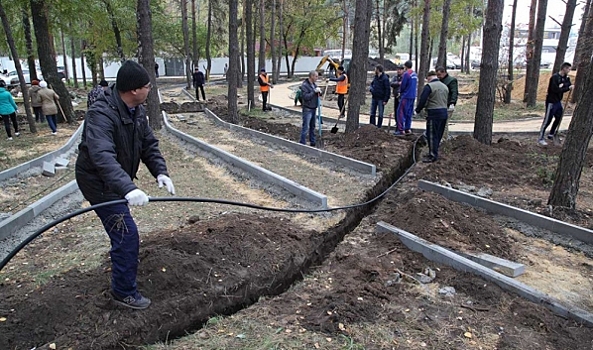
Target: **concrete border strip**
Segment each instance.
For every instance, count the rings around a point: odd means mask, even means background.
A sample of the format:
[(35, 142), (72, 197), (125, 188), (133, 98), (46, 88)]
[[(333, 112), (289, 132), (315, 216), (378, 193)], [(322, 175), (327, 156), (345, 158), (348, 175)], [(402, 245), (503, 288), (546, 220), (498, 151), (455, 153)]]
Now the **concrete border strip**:
[(312, 190), (293, 181), (256, 165), (225, 151), (210, 145), (176, 129), (169, 123), (166, 113), (163, 110), (164, 121), (165, 127), (169, 133), (187, 142), (198, 147), (204, 151), (212, 154), (226, 162), (264, 181), (281, 187), (298, 197), (305, 199), (318, 205), (323, 209), (327, 209), (327, 197), (324, 195)]
[(552, 218), (488, 199), (480, 197), (458, 190), (454, 189), (421, 179), (418, 183), (418, 188), (428, 191), (440, 194), (452, 201), (464, 203), (481, 208), (489, 212), (495, 213), (513, 218), (539, 228), (545, 229), (586, 243), (593, 244), (593, 231)]
[(76, 180), (72, 180), (72, 181), (38, 200), (17, 213), (6, 219), (7, 220), (0, 221), (0, 239), (4, 239), (18, 229), (26, 224), (41, 213), (64, 197), (75, 192), (78, 188)]
[(247, 128), (227, 122), (221, 119), (206, 107), (205, 112), (206, 116), (213, 120), (218, 124), (232, 131), (236, 131), (243, 132), (273, 144), (278, 144), (294, 151), (318, 158), (324, 161), (332, 162), (341, 166), (355, 170), (363, 174), (369, 174), (376, 177), (376, 166), (372, 164), (363, 162), (350, 158), (342, 156), (315, 148), (282, 138), (264, 133), (259, 131)]
[(413, 251), (421, 253), (425, 258), (435, 262), (450, 266), (457, 270), (472, 273), (496, 284), (503, 289), (516, 294), (526, 299), (535, 303), (540, 304), (557, 314), (566, 318), (570, 318), (582, 324), (593, 327), (593, 315), (584, 310), (574, 307), (567, 307), (562, 305), (560, 301), (550, 296), (513, 279), (463, 257), (435, 244), (429, 242), (410, 233), (391, 225), (381, 221), (377, 225), (376, 231), (380, 233), (393, 233), (397, 235), (404, 245)]
[(0, 181), (3, 181), (7, 179), (29, 170), (36, 167), (42, 167), (44, 162), (48, 162), (52, 163), (55, 159), (66, 153), (70, 152), (75, 145), (79, 139), (83, 129), (84, 121), (66, 143), (65, 145), (54, 151), (48, 153), (30, 161), (21, 164), (15, 167), (0, 172)]

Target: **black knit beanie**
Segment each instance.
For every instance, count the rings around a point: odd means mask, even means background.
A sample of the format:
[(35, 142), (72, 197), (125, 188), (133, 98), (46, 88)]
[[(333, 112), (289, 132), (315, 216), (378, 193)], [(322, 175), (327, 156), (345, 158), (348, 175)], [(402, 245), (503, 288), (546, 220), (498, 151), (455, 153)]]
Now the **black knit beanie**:
[(130, 60), (126, 60), (122, 65), (119, 70), (117, 74), (116, 81), (116, 87), (118, 91), (124, 92), (129, 91), (140, 88), (148, 84), (150, 80), (148, 73), (145, 68), (136, 62)]

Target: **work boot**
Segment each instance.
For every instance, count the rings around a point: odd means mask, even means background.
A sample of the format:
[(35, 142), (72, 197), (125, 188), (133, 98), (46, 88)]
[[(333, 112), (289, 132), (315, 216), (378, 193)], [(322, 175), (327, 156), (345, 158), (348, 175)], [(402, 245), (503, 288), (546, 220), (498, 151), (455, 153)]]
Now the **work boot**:
[(135, 296), (130, 296), (123, 298), (119, 297), (112, 292), (111, 294), (115, 303), (126, 307), (138, 310), (142, 310), (147, 308), (151, 305), (151, 300), (147, 298), (142, 296), (138, 291)]

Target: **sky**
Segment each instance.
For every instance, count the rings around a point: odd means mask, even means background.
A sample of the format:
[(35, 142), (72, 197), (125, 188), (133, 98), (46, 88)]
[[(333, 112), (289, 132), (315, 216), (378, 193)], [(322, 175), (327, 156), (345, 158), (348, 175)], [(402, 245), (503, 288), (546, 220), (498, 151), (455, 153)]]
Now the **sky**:
[[(562, 0), (548, 0), (547, 11), (547, 15), (553, 17), (562, 24), (566, 5)], [(527, 25), (529, 21), (529, 9), (531, 1), (529, 0), (518, 0), (517, 5), (517, 13), (516, 20), (517, 24), (523, 24)], [(574, 29), (572, 30), (578, 31), (580, 23), (584, 5), (583, 1), (577, 0), (577, 7), (573, 19)], [(503, 17), (503, 23), (510, 23), (511, 19), (513, 0), (505, 0), (505, 9)], [(548, 17), (546, 17), (546, 28), (551, 28), (558, 25)]]

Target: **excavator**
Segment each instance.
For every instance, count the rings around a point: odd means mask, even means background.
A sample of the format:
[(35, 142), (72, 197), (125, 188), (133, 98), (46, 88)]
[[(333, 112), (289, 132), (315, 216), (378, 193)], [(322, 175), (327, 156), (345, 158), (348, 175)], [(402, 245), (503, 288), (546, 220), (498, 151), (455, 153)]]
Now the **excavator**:
[[(326, 69), (328, 72), (327, 76), (331, 77), (335, 77), (336, 72), (338, 67), (341, 65), (343, 66), (346, 72), (348, 72), (349, 65), (351, 60), (350, 58), (346, 58), (340, 62), (340, 61), (333, 59), (328, 55), (325, 55), (320, 61), (316, 69), (318, 73), (319, 77), (325, 76)], [(327, 69), (323, 68), (326, 63), (329, 63)]]

